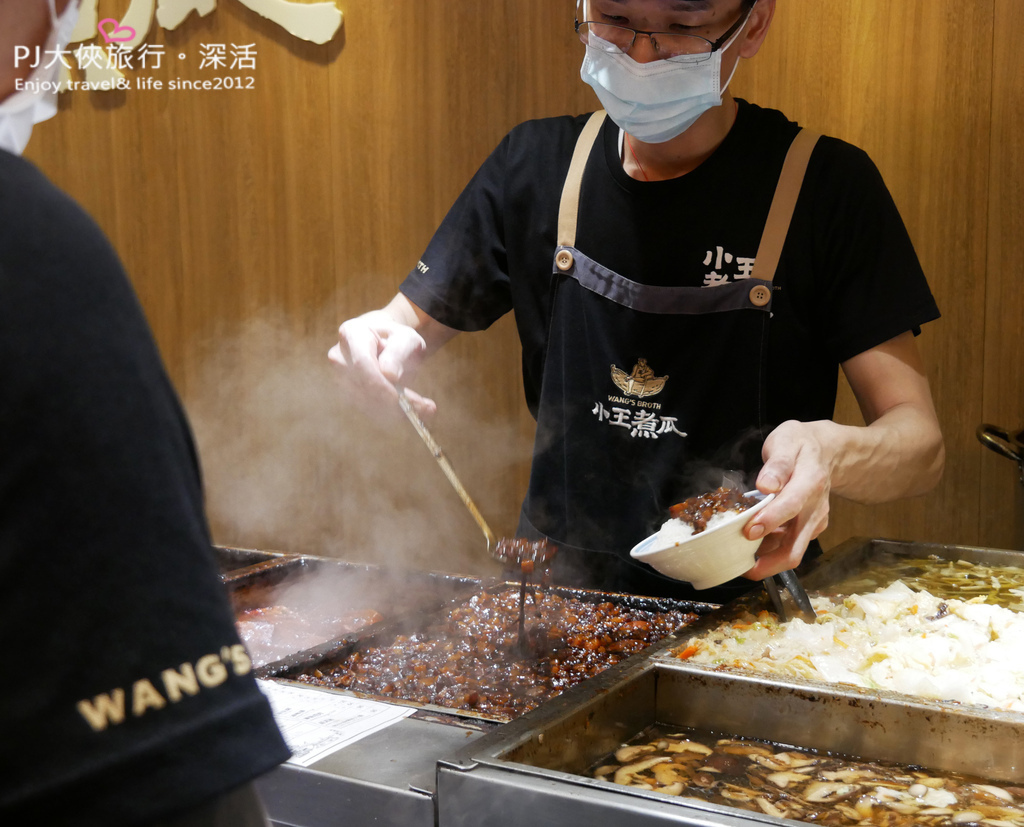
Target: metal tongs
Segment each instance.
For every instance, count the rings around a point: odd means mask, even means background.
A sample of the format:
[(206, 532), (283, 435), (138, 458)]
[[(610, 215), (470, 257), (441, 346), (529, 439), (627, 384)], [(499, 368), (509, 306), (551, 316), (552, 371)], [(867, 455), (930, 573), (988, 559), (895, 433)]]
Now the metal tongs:
[(1019, 467), (1020, 479), (1024, 485), (1024, 429), (1014, 435), (1008, 429), (995, 425), (983, 423), (976, 430), (977, 439), (989, 449), (1017, 463)]
[(788, 593), (795, 608), (794, 616), (808, 622), (816, 621), (816, 615), (806, 591), (800, 582), (795, 571), (791, 569), (779, 573), (762, 581), (771, 599), (773, 606), (781, 621), (786, 622), (791, 618), (782, 594), (783, 589)]

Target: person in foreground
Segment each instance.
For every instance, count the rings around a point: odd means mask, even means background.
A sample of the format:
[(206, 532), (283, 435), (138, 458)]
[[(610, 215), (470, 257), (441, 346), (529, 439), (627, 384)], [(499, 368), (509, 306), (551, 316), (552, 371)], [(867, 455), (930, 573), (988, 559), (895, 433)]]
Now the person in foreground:
[[(231, 609), (218, 574), (203, 507), (199, 470), (191, 433), (134, 293), (112, 247), (84, 211), (21, 156), (34, 124), (55, 112), (56, 92), (31, 93), (57, 77), (53, 54), (65, 48), (78, 11), (77, 0), (0, 0), (0, 595), (0, 646), (5, 664), (0, 687), (0, 823), (12, 825), (130, 825), (260, 827), (269, 823), (252, 782), (289, 755), (236, 632)], [(44, 55), (35, 69), (15, 65), (15, 47), (39, 48)]]
[[(596, 91), (603, 112), (526, 122), (510, 132), (471, 180), (389, 305), (342, 323), (330, 355), (350, 393), (383, 407), (395, 405), (396, 385), (414, 385), (416, 366), (459, 332), (482, 330), (512, 309), (521, 341), (526, 402), (537, 421), (535, 451), (519, 529), (524, 536), (547, 536), (560, 546), (555, 576), (596, 588), (720, 601), (749, 590), (757, 580), (796, 566), (827, 525), (831, 494), (870, 504), (925, 493), (938, 482), (944, 462), (943, 443), (915, 335), (939, 314), (906, 230), (878, 171), (864, 152), (838, 139), (814, 136), (779, 113), (733, 97), (728, 84), (740, 60), (754, 57), (769, 32), (776, 0), (579, 0), (574, 24), (584, 49), (581, 76)], [(699, 593), (631, 561), (628, 550), (664, 522), (669, 505), (722, 484), (724, 473), (775, 497), (743, 529), (749, 539), (763, 538), (756, 565), (742, 579)], [(866, 425), (849, 427), (832, 421), (840, 366), (857, 397)], [(434, 401), (410, 388), (407, 395), (423, 418), (436, 412)]]

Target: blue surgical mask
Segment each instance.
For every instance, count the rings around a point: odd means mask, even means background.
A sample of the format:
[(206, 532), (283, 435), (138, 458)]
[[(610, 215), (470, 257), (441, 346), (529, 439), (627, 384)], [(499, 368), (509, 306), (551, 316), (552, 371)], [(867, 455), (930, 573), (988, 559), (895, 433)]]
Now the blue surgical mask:
[(0, 148), (19, 155), (24, 151), (30, 137), (33, 126), (54, 116), (57, 111), (57, 87), (63, 57), (79, 14), (78, 0), (71, 0), (59, 19), (55, 11), (54, 0), (49, 0), (51, 31), (43, 50), (43, 57), (26, 80), (24, 87), (0, 102)]
[(614, 123), (630, 135), (645, 143), (662, 143), (682, 134), (707, 110), (722, 103), (721, 95), (731, 80), (732, 74), (720, 85), (722, 54), (745, 28), (745, 23), (722, 47), (700, 62), (682, 62), (675, 60), (659, 60), (648, 63), (639, 63), (623, 53), (606, 51), (588, 43), (581, 71), (581, 78), (594, 88), (602, 105)]

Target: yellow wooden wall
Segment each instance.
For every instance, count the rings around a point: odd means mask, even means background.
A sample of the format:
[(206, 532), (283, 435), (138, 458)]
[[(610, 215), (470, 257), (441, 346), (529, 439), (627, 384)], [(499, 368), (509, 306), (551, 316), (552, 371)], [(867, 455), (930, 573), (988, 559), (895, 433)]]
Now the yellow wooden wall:
[[(369, 560), (384, 556), (434, 568), (487, 571), (482, 537), (406, 421), (362, 417), (341, 398), (325, 358), (338, 321), (387, 302), (457, 194), (504, 133), (522, 119), (593, 109), (596, 101), (577, 75), (582, 48), (574, 38), (571, 0), (338, 0), (346, 16), (342, 35), (323, 47), (300, 42), (233, 0), (222, 0), (213, 14), (149, 36), (168, 52), (164, 67), (134, 73), (162, 79), (212, 77), (218, 73), (196, 68), (203, 43), (257, 44), (256, 88), (242, 91), (133, 91), (64, 94), (59, 118), (38, 127), (27, 153), (94, 215), (124, 259), (194, 425), (201, 452), (215, 537), (221, 543), (305, 551)], [(947, 441), (948, 470), (939, 490), (919, 500), (866, 509), (837, 501), (825, 545), (860, 535), (1005, 547), (1019, 544), (1024, 504), (1013, 463), (980, 448), (973, 431), (984, 420), (1024, 428), (1024, 389), (1020, 361), (1024, 290), (1016, 243), (1024, 217), (1021, 70), (1012, 38), (1024, 26), (1024, 6), (1015, 0), (933, 0), (782, 0), (763, 53), (736, 73), (736, 93), (779, 108), (806, 125), (860, 144), (876, 159), (901, 209), (944, 315), (920, 338)], [(428, 367), (415, 385), (440, 401), (435, 434), (498, 533), (512, 531), (525, 485), (532, 424), (522, 402), (518, 344), (510, 318), (486, 333), (460, 337)], [(100, 0), (101, 17), (121, 15), (127, 0)], [(855, 407), (844, 390), (839, 415), (856, 422)]]

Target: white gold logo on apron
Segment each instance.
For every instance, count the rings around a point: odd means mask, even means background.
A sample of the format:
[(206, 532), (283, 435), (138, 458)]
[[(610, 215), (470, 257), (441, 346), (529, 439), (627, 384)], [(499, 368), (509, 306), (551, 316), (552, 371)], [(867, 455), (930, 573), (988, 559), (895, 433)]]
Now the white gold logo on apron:
[(641, 398), (656, 395), (662, 391), (667, 381), (670, 376), (657, 377), (644, 358), (640, 358), (630, 374), (614, 365), (611, 366), (611, 377), (614, 382), (626, 395)]
[(632, 438), (658, 439), (663, 434), (674, 434), (683, 438), (688, 435), (676, 427), (677, 417), (659, 415), (660, 403), (640, 400), (659, 394), (664, 388), (669, 376), (658, 377), (647, 363), (646, 359), (640, 358), (629, 375), (617, 366), (611, 365), (611, 377), (616, 386), (624, 393), (625, 397), (609, 396), (608, 401), (614, 405), (609, 410), (602, 401), (596, 402), (591, 413), (608, 425), (628, 430)]

